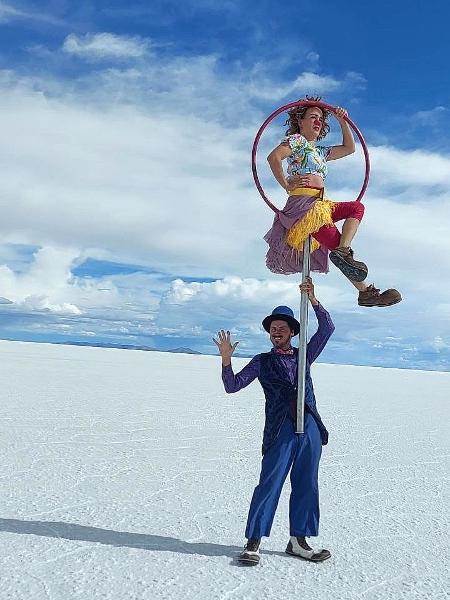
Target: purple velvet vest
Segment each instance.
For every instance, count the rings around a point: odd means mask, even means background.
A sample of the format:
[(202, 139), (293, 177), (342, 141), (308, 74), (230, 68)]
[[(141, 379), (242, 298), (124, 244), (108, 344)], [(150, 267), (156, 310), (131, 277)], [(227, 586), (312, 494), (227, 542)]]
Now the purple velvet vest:
[[(280, 359), (276, 354), (270, 352), (260, 354), (260, 374), (258, 378), (264, 391), (265, 399), (265, 424), (263, 436), (263, 454), (274, 442), (278, 436), (285, 418), (290, 418), (290, 407), (297, 399), (297, 382), (291, 383), (287, 372)], [(328, 443), (328, 433), (317, 410), (309, 364), (307, 363), (305, 385), (305, 412), (310, 412), (317, 424), (319, 429), (323, 446)], [(298, 350), (294, 348), (297, 358)]]

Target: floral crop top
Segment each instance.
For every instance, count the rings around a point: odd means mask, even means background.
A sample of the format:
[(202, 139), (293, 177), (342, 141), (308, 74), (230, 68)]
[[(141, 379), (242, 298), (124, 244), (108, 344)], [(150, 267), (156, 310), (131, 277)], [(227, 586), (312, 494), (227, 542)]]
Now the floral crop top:
[(326, 162), (331, 147), (321, 146), (316, 146), (313, 142), (309, 142), (300, 134), (293, 134), (284, 138), (281, 143), (288, 144), (292, 151), (291, 155), (287, 158), (288, 164), (287, 173), (292, 176), (313, 173), (317, 173), (325, 180), (328, 170)]

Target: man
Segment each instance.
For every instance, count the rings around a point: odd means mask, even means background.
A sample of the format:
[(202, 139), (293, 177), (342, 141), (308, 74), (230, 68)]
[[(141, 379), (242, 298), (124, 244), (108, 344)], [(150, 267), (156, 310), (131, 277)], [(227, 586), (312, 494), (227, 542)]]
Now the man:
[(239, 558), (240, 562), (258, 564), (260, 557), (259, 551), (261, 538), (269, 535), (283, 485), (289, 471), (292, 487), (289, 506), (290, 538), (285, 552), (313, 562), (320, 562), (332, 556), (328, 550), (313, 551), (304, 538), (318, 535), (319, 515), (318, 470), (322, 446), (328, 443), (328, 433), (318, 413), (310, 373), (310, 365), (319, 355), (334, 330), (334, 326), (329, 314), (316, 299), (312, 281), (309, 277), (300, 287), (301, 292), (307, 293), (318, 320), (318, 329), (307, 345), (305, 389), (305, 425), (303, 434), (295, 434), (298, 350), (291, 345), (292, 338), (299, 333), (300, 325), (291, 309), (286, 306), (277, 306), (261, 323), (269, 334), (273, 347), (271, 352), (256, 355), (239, 373), (234, 374), (230, 359), (239, 342), (231, 343), (230, 332), (220, 331), (216, 342), (222, 358), (222, 378), (226, 392), (234, 393), (250, 384), (255, 378), (259, 379), (265, 394), (265, 422), (262, 450), (263, 454), (259, 484), (254, 491), (249, 511), (245, 535), (247, 542)]

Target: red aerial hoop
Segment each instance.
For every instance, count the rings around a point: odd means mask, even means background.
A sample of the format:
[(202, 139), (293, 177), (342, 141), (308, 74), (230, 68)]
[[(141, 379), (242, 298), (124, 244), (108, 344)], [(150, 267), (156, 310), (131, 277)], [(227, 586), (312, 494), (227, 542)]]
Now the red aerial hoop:
[[(322, 102), (307, 100), (300, 100), (282, 106), (270, 114), (261, 126), (257, 133), (253, 144), (252, 153), (252, 170), (255, 184), (264, 201), (277, 215), (280, 211), (267, 197), (260, 183), (257, 172), (256, 159), (258, 145), (262, 134), (266, 128), (276, 116), (294, 107), (311, 106), (322, 108), (335, 113), (337, 108)], [(347, 115), (344, 118), (356, 134), (360, 141), (365, 157), (365, 175), (362, 187), (355, 201), (360, 201), (365, 193), (369, 181), (370, 165), (370, 161), (367, 146), (363, 137), (358, 128)]]

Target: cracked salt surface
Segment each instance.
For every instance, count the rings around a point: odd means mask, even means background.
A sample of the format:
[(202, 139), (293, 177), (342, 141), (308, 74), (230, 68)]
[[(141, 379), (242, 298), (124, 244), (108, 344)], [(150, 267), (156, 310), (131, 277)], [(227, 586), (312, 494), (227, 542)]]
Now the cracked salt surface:
[[(284, 489), (270, 539), (264, 540), (261, 565), (250, 569), (237, 566), (234, 559), (242, 544), (249, 501), (259, 474), (263, 411), (262, 391), (256, 382), (237, 395), (225, 395), (220, 379), (220, 359), (213, 357), (7, 342), (0, 342), (2, 402), (0, 406), (1, 437), (0, 598), (36, 600), (101, 599), (188, 599), (205, 600), (319, 598), (323, 600), (440, 599), (449, 598), (448, 495), (450, 374), (444, 373), (316, 364), (312, 369), (320, 411), (330, 431), (330, 443), (323, 451), (320, 475), (321, 507), (321, 535), (314, 543), (331, 549), (332, 559), (316, 566), (284, 555), (288, 534), (288, 481)], [(235, 359), (236, 369), (248, 361)]]

